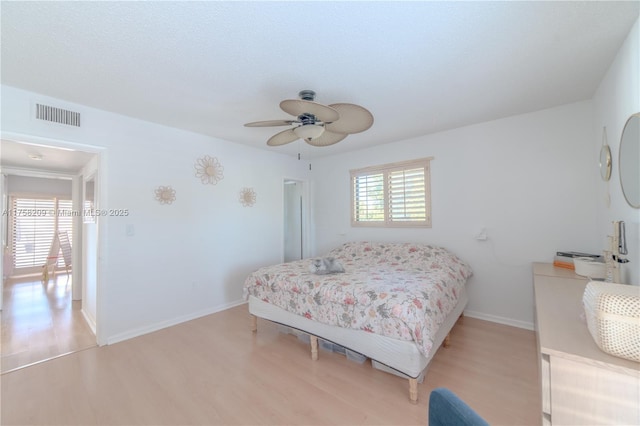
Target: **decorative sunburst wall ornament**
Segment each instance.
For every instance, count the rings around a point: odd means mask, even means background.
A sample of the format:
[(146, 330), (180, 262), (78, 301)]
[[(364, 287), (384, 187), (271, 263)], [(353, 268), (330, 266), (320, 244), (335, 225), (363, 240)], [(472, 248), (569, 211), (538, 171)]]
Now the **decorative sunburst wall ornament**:
[(245, 207), (251, 207), (255, 204), (256, 200), (256, 195), (255, 191), (251, 188), (243, 188), (240, 192), (240, 200), (241, 204)]
[(159, 186), (155, 191), (155, 196), (156, 200), (162, 204), (171, 204), (176, 199), (175, 195), (176, 191), (169, 186)]
[(223, 179), (223, 172), (224, 168), (219, 162), (217, 158), (206, 155), (202, 158), (197, 159), (195, 166), (196, 171), (195, 176), (199, 178), (203, 184), (211, 184), (215, 185), (219, 181)]

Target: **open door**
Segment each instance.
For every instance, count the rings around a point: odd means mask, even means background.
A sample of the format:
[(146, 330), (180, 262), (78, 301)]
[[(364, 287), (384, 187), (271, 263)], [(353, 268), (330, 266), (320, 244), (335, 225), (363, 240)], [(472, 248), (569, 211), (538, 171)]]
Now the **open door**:
[(288, 262), (303, 259), (306, 253), (304, 247), (305, 246), (304, 193), (303, 182), (289, 179), (284, 179), (284, 262)]

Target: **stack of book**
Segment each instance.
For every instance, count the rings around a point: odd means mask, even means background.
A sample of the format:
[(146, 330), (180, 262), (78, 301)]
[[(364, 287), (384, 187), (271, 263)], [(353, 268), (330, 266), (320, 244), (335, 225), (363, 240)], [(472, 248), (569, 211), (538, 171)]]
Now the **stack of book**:
[(558, 251), (555, 256), (553, 264), (555, 267), (564, 268), (568, 269), (575, 270), (574, 259), (580, 257), (589, 258), (595, 261), (601, 260), (602, 256), (600, 255), (585, 253), (569, 251)]

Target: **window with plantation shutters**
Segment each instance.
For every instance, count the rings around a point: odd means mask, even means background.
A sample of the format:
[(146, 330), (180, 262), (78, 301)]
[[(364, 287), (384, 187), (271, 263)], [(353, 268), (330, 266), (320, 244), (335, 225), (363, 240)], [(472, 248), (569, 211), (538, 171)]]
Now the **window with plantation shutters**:
[[(70, 240), (72, 240), (72, 219), (71, 215), (72, 207), (71, 200), (62, 200), (54, 198), (45, 198), (12, 196), (10, 214), (11, 222), (11, 250), (14, 262), (14, 274), (20, 274), (40, 272), (42, 267), (46, 263), (55, 233), (59, 231), (67, 231)], [(64, 266), (64, 262), (61, 255), (57, 266)]]
[(409, 169), (390, 170), (388, 180), (389, 202), (389, 218), (391, 221), (404, 222), (423, 222), (427, 220), (425, 189), (425, 167), (418, 167)]
[(355, 176), (353, 179), (354, 203), (354, 220), (360, 222), (366, 221), (373, 222), (383, 222), (385, 219), (384, 208), (384, 176), (381, 172), (376, 174), (367, 174), (360, 176)]
[(431, 158), (416, 160), (370, 167), (351, 171), (352, 209), (352, 226), (413, 227), (431, 227), (430, 182), (430, 171), (429, 167)]

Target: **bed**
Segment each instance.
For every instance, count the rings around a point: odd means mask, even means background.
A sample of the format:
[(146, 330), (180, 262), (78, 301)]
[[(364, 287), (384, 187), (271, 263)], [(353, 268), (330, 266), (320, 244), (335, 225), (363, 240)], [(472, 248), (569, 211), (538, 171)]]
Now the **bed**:
[(365, 356), (409, 379), (409, 399), (415, 403), (418, 398), (418, 381), (439, 347), (447, 342), (449, 333), (463, 312), (468, 300), (466, 284), (472, 273), (470, 266), (445, 248), (421, 244), (397, 243), (348, 242), (328, 253), (321, 259), (333, 259), (344, 268), (344, 273), (319, 274), (312, 272), (312, 259), (308, 259), (263, 267), (250, 274), (245, 281), (244, 296), (248, 303), (252, 330), (257, 331), (257, 318), (261, 318), (299, 330), (310, 335), (312, 359), (318, 359), (318, 337)]

